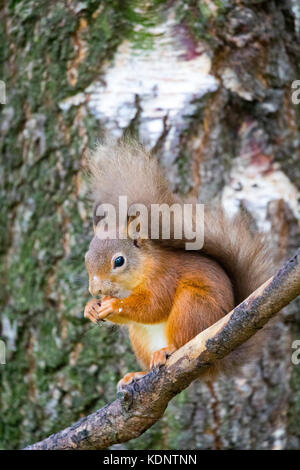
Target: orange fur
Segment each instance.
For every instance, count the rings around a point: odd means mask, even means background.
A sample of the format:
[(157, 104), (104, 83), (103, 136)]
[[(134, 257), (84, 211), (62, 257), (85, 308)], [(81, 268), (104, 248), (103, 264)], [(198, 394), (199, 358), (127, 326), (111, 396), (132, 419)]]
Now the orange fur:
[(218, 320), (234, 307), (234, 296), (230, 280), (221, 267), (213, 261), (202, 255), (177, 251), (160, 250), (151, 246), (151, 242), (148, 242), (150, 246), (145, 251), (147, 277), (136, 287), (127, 298), (112, 299), (107, 310), (107, 303), (103, 302), (104, 308), (99, 307), (99, 314), (104, 311), (106, 319), (115, 323), (128, 323), (132, 346), (138, 359), (144, 367), (149, 368), (152, 357), (155, 351), (151, 351), (147, 332), (143, 326), (166, 323), (165, 331), (167, 344), (163, 349), (167, 346), (171, 349), (180, 347), (200, 332)]

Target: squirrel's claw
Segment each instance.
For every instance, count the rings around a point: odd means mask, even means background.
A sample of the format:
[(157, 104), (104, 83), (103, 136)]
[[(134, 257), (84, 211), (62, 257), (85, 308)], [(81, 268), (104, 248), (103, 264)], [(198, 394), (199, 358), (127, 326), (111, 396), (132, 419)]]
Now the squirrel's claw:
[(150, 362), (150, 369), (157, 367), (158, 367), (165, 364), (168, 358), (176, 349), (174, 346), (167, 346), (169, 347), (162, 348), (158, 350), (153, 353)]
[(84, 317), (87, 318), (94, 323), (97, 323), (99, 319), (98, 316), (98, 312), (101, 306), (101, 304), (100, 300), (96, 299), (93, 299), (87, 303), (85, 308), (84, 311)]

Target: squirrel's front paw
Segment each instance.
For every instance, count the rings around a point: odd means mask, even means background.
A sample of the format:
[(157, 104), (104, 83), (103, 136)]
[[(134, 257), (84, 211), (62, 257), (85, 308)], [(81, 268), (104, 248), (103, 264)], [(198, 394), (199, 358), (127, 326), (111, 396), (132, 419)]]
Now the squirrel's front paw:
[(98, 299), (93, 299), (87, 303), (84, 312), (84, 317), (90, 319), (94, 324), (100, 321), (104, 321), (110, 314), (114, 312), (113, 306), (115, 299), (110, 297), (104, 297), (101, 301)]
[(109, 296), (105, 297), (101, 300), (101, 305), (98, 311), (98, 320), (103, 321), (107, 318), (113, 313), (115, 312), (115, 307), (116, 299), (111, 297), (107, 297)]
[(84, 311), (84, 317), (87, 318), (94, 323), (97, 323), (98, 319), (98, 314), (99, 310), (101, 307), (101, 301), (98, 299), (91, 299), (86, 305)]

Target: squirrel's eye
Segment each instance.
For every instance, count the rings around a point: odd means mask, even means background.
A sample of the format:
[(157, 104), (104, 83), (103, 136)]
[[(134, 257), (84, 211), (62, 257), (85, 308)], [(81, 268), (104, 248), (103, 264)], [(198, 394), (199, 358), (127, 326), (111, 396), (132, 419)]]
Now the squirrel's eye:
[(120, 267), (124, 264), (125, 260), (123, 256), (118, 256), (114, 261), (114, 268), (116, 268)]

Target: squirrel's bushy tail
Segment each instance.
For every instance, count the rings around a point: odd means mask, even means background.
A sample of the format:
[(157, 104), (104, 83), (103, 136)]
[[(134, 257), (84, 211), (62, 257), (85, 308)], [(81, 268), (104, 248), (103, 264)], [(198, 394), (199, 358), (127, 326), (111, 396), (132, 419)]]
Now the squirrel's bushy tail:
[(274, 269), (272, 257), (267, 245), (264, 235), (257, 232), (253, 233), (250, 229), (251, 220), (247, 214), (241, 212), (231, 218), (227, 215), (222, 207), (212, 207), (206, 206), (204, 226), (204, 245), (202, 251), (219, 262), (228, 274), (233, 284), (236, 305), (247, 297), (270, 277), (274, 273)]

